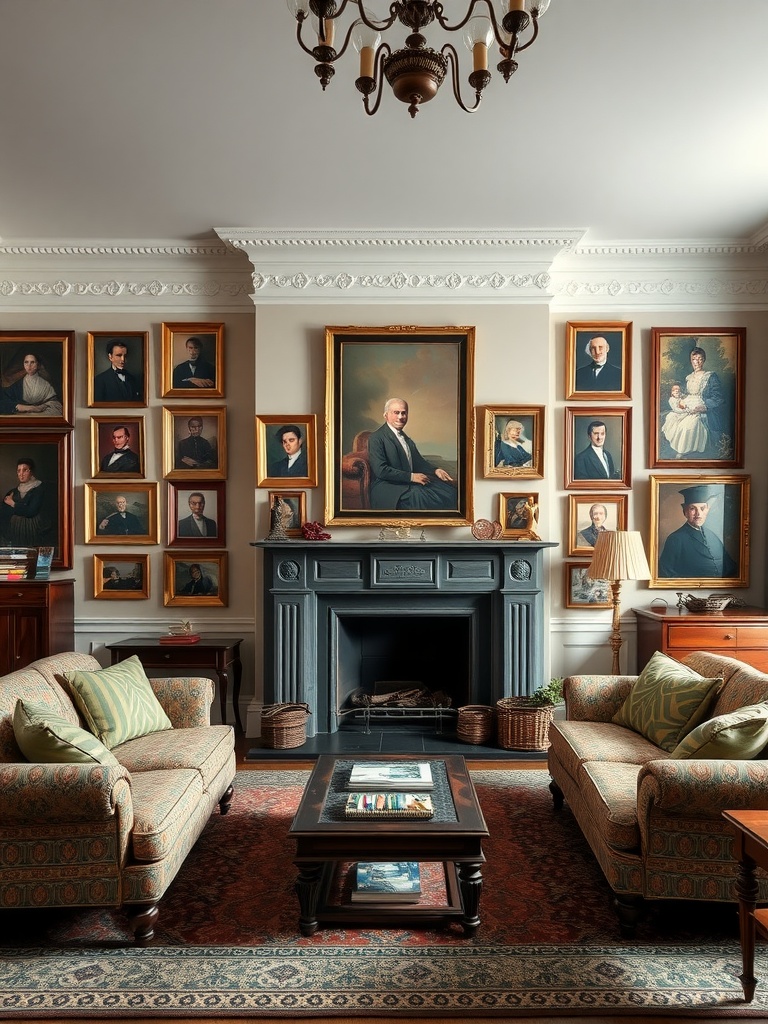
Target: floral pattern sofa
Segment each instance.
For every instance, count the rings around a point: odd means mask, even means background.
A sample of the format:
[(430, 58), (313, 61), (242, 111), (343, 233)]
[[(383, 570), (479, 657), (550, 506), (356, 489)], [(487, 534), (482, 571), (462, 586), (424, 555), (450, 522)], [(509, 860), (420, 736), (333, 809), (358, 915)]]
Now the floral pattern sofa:
[[(732, 832), (722, 816), (724, 809), (768, 809), (768, 749), (749, 759), (676, 758), (633, 730), (612, 721), (634, 687), (638, 676), (571, 676), (564, 681), (565, 718), (551, 725), (548, 764), (556, 809), (566, 800), (613, 891), (622, 934), (631, 938), (639, 920), (644, 898), (658, 900), (734, 901), (737, 866), (731, 851)], [(698, 651), (686, 657), (682, 663), (705, 677), (722, 677), (723, 683), (706, 715), (711, 719), (768, 701), (768, 676), (737, 660)], [(768, 899), (768, 876), (758, 871), (761, 901)]]
[(118, 764), (32, 763), (24, 758), (15, 740), (13, 717), (18, 699), (45, 708), (75, 725), (84, 724), (62, 683), (64, 672), (101, 670), (97, 659), (80, 653), (63, 653), (37, 661), (25, 668), (0, 678), (0, 908), (123, 906), (129, 914), (136, 943), (143, 946), (152, 938), (159, 913), (157, 905), (218, 804), (225, 814), (232, 798), (235, 772), (234, 733), (232, 727), (209, 725), (214, 683), (206, 678), (179, 677), (148, 680), (172, 727), (131, 739), (111, 750)]

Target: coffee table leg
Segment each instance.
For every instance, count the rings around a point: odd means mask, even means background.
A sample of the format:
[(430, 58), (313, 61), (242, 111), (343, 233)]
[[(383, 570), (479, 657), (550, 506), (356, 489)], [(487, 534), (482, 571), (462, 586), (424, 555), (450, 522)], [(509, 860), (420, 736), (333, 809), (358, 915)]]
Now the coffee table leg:
[(744, 853), (739, 863), (735, 889), (739, 904), (740, 937), (743, 965), (740, 977), (746, 1003), (753, 1000), (757, 982), (754, 972), (755, 936), (755, 922), (754, 915), (759, 890), (755, 874), (756, 864), (753, 859)]
[(302, 863), (298, 865), (298, 875), (295, 885), (300, 907), (300, 917), (299, 926), (302, 936), (311, 936), (318, 930), (317, 909), (321, 886), (321, 878), (323, 870), (323, 862), (315, 863)]
[(481, 863), (462, 863), (457, 865), (459, 885), (462, 899), (463, 915), (461, 919), (461, 923), (467, 935), (473, 935), (480, 925), (479, 910), (479, 904), (482, 887)]

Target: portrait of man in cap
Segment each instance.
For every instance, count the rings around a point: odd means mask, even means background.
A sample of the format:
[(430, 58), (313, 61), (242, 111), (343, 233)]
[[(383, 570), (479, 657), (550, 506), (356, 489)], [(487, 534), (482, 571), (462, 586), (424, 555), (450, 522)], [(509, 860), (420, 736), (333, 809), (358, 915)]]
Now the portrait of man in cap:
[(716, 485), (696, 484), (679, 490), (683, 500), (681, 506), (685, 522), (666, 538), (659, 559), (658, 574), (660, 578), (686, 578), (719, 579), (731, 578), (738, 574), (738, 565), (725, 548), (722, 538), (713, 530), (705, 526), (713, 501), (723, 500), (725, 487)]

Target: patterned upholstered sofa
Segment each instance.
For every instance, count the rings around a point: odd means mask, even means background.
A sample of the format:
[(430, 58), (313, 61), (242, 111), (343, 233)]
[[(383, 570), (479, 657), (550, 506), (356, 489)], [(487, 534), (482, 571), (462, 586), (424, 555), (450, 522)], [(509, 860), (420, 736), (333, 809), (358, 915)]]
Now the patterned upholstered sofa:
[(159, 913), (157, 905), (203, 829), (217, 803), (225, 814), (232, 798), (235, 772), (234, 733), (231, 726), (210, 726), (213, 685), (210, 679), (181, 677), (148, 681), (172, 727), (123, 742), (111, 750), (118, 763), (34, 763), (24, 758), (15, 740), (13, 716), (18, 701), (45, 708), (76, 726), (84, 724), (62, 683), (64, 672), (95, 671), (102, 667), (93, 657), (76, 653), (65, 653), (39, 660), (19, 671), (0, 677), (0, 909), (63, 906), (123, 906), (127, 910), (137, 945), (144, 945), (152, 938)]
[[(635, 676), (573, 676), (564, 680), (565, 719), (551, 724), (548, 764), (556, 809), (567, 802), (613, 890), (622, 934), (631, 938), (642, 912), (643, 898), (735, 902), (734, 884), (738, 867), (731, 853), (731, 831), (722, 817), (723, 809), (768, 809), (768, 750), (748, 760), (676, 758), (631, 729), (611, 722), (636, 682)], [(768, 676), (734, 659), (697, 651), (682, 662), (704, 677), (722, 677), (723, 684), (703, 718), (707, 721), (768, 701)], [(768, 900), (768, 877), (758, 872), (761, 900)]]

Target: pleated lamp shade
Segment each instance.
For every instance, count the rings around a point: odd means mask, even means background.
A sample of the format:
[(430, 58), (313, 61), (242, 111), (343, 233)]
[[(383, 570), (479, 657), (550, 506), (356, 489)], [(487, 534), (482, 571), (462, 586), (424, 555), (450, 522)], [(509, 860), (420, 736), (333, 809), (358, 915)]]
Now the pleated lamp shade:
[(605, 531), (598, 535), (588, 573), (590, 579), (611, 581), (628, 580), (646, 580), (652, 578), (644, 550), (640, 531)]

